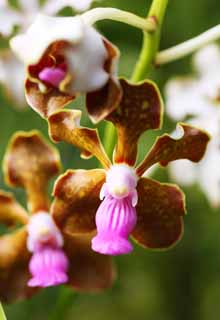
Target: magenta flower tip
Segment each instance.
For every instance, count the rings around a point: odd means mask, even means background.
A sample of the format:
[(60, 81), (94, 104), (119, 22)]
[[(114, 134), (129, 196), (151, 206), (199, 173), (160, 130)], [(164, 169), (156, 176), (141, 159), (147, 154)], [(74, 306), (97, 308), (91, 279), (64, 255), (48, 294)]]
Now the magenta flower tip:
[(122, 237), (111, 235), (110, 236), (106, 235), (102, 235), (98, 234), (97, 236), (92, 239), (92, 247), (93, 251), (103, 254), (108, 255), (112, 255), (129, 254), (133, 249), (133, 247), (131, 243), (130, 243), (128, 239)]
[(52, 67), (54, 68), (45, 67), (39, 74), (39, 79), (49, 84), (50, 84), (55, 87), (59, 87), (59, 86), (61, 82), (65, 77), (66, 75), (66, 71), (58, 67)]
[(30, 261), (29, 265), (29, 269), (32, 276), (28, 283), (28, 286), (33, 287), (45, 287), (54, 286), (68, 282), (67, 269), (68, 271), (68, 259), (64, 253), (61, 249), (57, 249), (46, 247), (34, 253)]
[(92, 240), (92, 248), (93, 250), (102, 254), (111, 255), (127, 254), (131, 252), (133, 248), (131, 244), (128, 239), (131, 232), (136, 224), (137, 219), (136, 215), (136, 211), (132, 204), (132, 195), (122, 199), (116, 199), (110, 195), (106, 195), (106, 196), (99, 207), (96, 214), (96, 218), (97, 234)]

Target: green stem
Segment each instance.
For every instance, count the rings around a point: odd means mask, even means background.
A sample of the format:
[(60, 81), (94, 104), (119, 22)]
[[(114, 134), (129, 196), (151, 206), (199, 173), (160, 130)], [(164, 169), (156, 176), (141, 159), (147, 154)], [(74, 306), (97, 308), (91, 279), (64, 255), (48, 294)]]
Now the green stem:
[[(146, 20), (150, 21), (152, 19), (155, 23), (156, 26), (154, 30), (152, 28), (152, 32), (144, 32), (144, 36), (143, 45), (138, 62), (137, 63), (133, 73), (132, 78), (131, 78), (133, 82), (137, 82), (144, 79), (149, 71), (152, 65), (158, 50), (160, 39), (161, 29), (163, 20), (167, 6), (169, 0), (153, 0), (149, 13)], [(103, 143), (105, 148), (108, 155), (111, 156), (114, 148), (115, 143), (116, 135), (114, 126), (109, 122), (105, 126), (104, 138)]]
[(154, 59), (157, 53), (159, 46), (160, 41), (161, 29), (166, 9), (168, 4), (168, 0), (154, 0), (152, 4), (147, 18), (153, 18), (157, 24), (157, 27), (154, 33), (145, 32), (144, 35), (143, 44), (139, 59), (134, 70), (132, 77), (132, 82), (137, 82), (144, 79), (150, 70), (153, 65)]
[(0, 320), (7, 320), (5, 315), (1, 302), (0, 305)]

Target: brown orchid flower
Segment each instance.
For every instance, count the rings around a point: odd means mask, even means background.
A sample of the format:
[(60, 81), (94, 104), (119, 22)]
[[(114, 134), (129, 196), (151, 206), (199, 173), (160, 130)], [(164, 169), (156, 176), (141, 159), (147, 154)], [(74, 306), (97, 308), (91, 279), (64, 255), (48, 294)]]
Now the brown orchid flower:
[(103, 119), (116, 108), (121, 98), (121, 89), (116, 75), (119, 55), (118, 49), (103, 37), (80, 16), (72, 17), (50, 17), (43, 15), (39, 15), (25, 34), (16, 36), (11, 41), (11, 47), (27, 67), (27, 78), (25, 82), (26, 94), (27, 101), (30, 106), (43, 117), (46, 118), (56, 110), (62, 108), (73, 100), (79, 94), (86, 94), (86, 103), (89, 114), (93, 122), (98, 122)]
[(123, 96), (120, 105), (106, 119), (114, 124), (117, 131), (118, 141), (114, 151), (113, 164), (107, 156), (100, 141), (97, 130), (80, 127), (81, 112), (77, 111), (59, 110), (48, 118), (50, 136), (55, 142), (64, 141), (80, 148), (84, 157), (95, 156), (101, 163), (104, 169), (85, 170), (69, 170), (57, 179), (54, 190), (55, 200), (51, 208), (52, 215), (57, 224), (64, 234), (73, 235), (97, 231), (97, 235), (92, 240), (92, 250), (102, 253), (112, 255), (127, 253), (132, 250), (132, 246), (128, 239), (130, 235), (136, 241), (145, 248), (154, 249), (166, 249), (172, 247), (181, 237), (183, 233), (183, 217), (185, 213), (185, 206), (184, 195), (177, 185), (160, 183), (143, 175), (151, 166), (158, 163), (165, 167), (169, 162), (179, 159), (186, 159), (197, 162), (201, 159), (206, 149), (209, 137), (205, 132), (187, 124), (179, 124), (178, 129), (175, 136), (165, 134), (157, 138), (155, 143), (140, 165), (135, 166), (137, 156), (138, 142), (141, 135), (147, 130), (160, 128), (163, 109), (163, 104), (158, 90), (154, 83), (147, 81), (135, 85), (121, 79), (120, 83), (123, 90)]
[(54, 222), (50, 214), (51, 208), (47, 192), (48, 183), (51, 178), (59, 172), (60, 166), (60, 160), (58, 152), (45, 141), (37, 131), (17, 132), (12, 138), (4, 159), (4, 173), (6, 181), (10, 186), (24, 188), (27, 194), (27, 202), (28, 212), (17, 202), (11, 193), (0, 190), (0, 222), (8, 231), (0, 235), (0, 299), (7, 302), (28, 297), (35, 293), (38, 288), (65, 283), (77, 290), (92, 291), (98, 291), (111, 285), (114, 276), (114, 272), (109, 257), (94, 253), (90, 248), (92, 233), (84, 235), (68, 235), (61, 232)]

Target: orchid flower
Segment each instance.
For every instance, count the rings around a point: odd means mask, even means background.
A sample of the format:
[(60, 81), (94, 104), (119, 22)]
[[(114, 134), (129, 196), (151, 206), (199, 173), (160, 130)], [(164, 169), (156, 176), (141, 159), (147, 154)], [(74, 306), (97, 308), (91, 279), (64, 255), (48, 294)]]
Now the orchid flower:
[(26, 190), (28, 202), (28, 212), (17, 202), (11, 193), (0, 190), (0, 223), (8, 227), (8, 233), (0, 234), (0, 301), (10, 301), (29, 297), (40, 288), (65, 283), (77, 290), (92, 291), (98, 291), (111, 285), (114, 275), (110, 259), (111, 258), (96, 254), (90, 249), (90, 242), (93, 235), (89, 233), (85, 235), (70, 235), (62, 233), (53, 220), (51, 213), (51, 207), (47, 193), (48, 181), (60, 171), (60, 160), (58, 152), (53, 148), (35, 131), (29, 132), (18, 132), (12, 138), (4, 159), (4, 173), (7, 184), (14, 187), (21, 187)]
[[(52, 16), (57, 15), (64, 7), (70, 7), (79, 12), (85, 11), (89, 8), (93, 1), (89, 0), (48, 0), (44, 2), (44, 5), (40, 5), (40, 0), (19, 0), (18, 3), (19, 7), (17, 8), (11, 6), (10, 1), (4, 0), (0, 0), (0, 35), (6, 38), (10, 37), (13, 33), (15, 25), (19, 27), (19, 32), (25, 32), (30, 25), (39, 13), (46, 14)], [(22, 108), (27, 104), (23, 93), (23, 89), (25, 78), (25, 69), (23, 65), (10, 49), (2, 49), (0, 52), (0, 83), (4, 86), (9, 97), (17, 106)]]
[(26, 96), (29, 105), (42, 116), (46, 118), (57, 109), (63, 107), (75, 98), (77, 94), (86, 94), (87, 106), (91, 118), (95, 123), (106, 117), (109, 113), (115, 109), (121, 97), (121, 90), (116, 76), (117, 70), (118, 50), (108, 41), (104, 38), (91, 26), (86, 21), (83, 16), (69, 17), (50, 17), (43, 15), (38, 15), (38, 17), (25, 34), (19, 35), (11, 39), (11, 46), (14, 51), (27, 67), (27, 77), (25, 82)]
[(196, 166), (188, 161), (184, 160), (170, 164), (170, 170), (171, 176), (179, 183), (185, 185), (191, 185), (197, 181), (206, 195), (211, 205), (215, 207), (220, 205), (220, 171), (219, 167), (220, 157), (219, 145), (220, 131), (220, 81), (219, 77), (220, 69), (220, 49), (218, 45), (213, 44), (203, 48), (195, 54), (194, 61), (195, 70), (197, 74), (195, 76), (172, 79), (167, 83), (166, 89), (167, 111), (168, 115), (174, 120), (183, 120), (187, 117), (190, 117), (187, 123), (198, 126), (205, 129), (210, 135), (212, 139), (209, 145), (204, 159)]
[(94, 156), (99, 160), (104, 169), (82, 170), (69, 170), (57, 179), (55, 184), (54, 193), (55, 199), (51, 210), (53, 218), (63, 233), (73, 235), (97, 231), (96, 235), (92, 240), (92, 250), (108, 255), (117, 255), (131, 252), (132, 246), (129, 240), (130, 235), (136, 241), (145, 248), (156, 249), (165, 249), (171, 247), (181, 238), (183, 231), (183, 217), (185, 213), (185, 205), (183, 192), (175, 185), (169, 184), (163, 184), (143, 176), (147, 169), (158, 162), (165, 167), (169, 162), (179, 159), (188, 159), (194, 162), (201, 160), (206, 148), (209, 138), (206, 133), (190, 125), (180, 124), (178, 132), (173, 137), (166, 134), (158, 138), (145, 158), (138, 166), (135, 166), (137, 155), (139, 137), (147, 130), (160, 128), (163, 106), (159, 91), (154, 83), (147, 81), (135, 85), (124, 80), (120, 80), (123, 95), (120, 104), (106, 119), (114, 124), (117, 130), (118, 140), (115, 150), (112, 164), (105, 152), (96, 129), (91, 129), (80, 126), (81, 111), (77, 110), (59, 110), (50, 115), (48, 119), (50, 136), (55, 142), (64, 141), (78, 147), (82, 152), (83, 159)]

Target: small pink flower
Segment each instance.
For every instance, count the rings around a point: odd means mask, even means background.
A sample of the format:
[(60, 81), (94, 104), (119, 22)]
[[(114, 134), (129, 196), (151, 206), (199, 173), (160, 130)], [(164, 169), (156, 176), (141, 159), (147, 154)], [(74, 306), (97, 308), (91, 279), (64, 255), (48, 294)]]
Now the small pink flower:
[(63, 245), (63, 239), (61, 233), (55, 224), (52, 218), (48, 213), (44, 212), (39, 212), (29, 219), (30, 221), (27, 228), (28, 232), (27, 246), (29, 251), (34, 253), (32, 257), (29, 264), (29, 268), (32, 278), (28, 283), (29, 286), (34, 287), (42, 287), (55, 286), (68, 281), (67, 271), (68, 269), (68, 260), (65, 254), (61, 248)]
[(123, 164), (119, 164), (117, 165), (113, 165), (107, 173), (106, 182), (103, 186), (100, 193), (100, 198), (104, 199), (98, 209), (96, 216), (97, 236), (92, 241), (92, 249), (97, 252), (104, 254), (113, 255), (126, 254), (131, 252), (133, 248), (128, 239), (136, 224), (137, 220), (136, 211), (135, 207), (138, 199), (136, 189), (137, 181), (137, 177), (133, 169), (127, 165)]
[(68, 271), (68, 259), (64, 253), (61, 249), (48, 247), (45, 247), (34, 253), (30, 261), (29, 265), (29, 269), (32, 276), (28, 283), (28, 286), (33, 287), (43, 287), (54, 286), (68, 282), (67, 269)]

